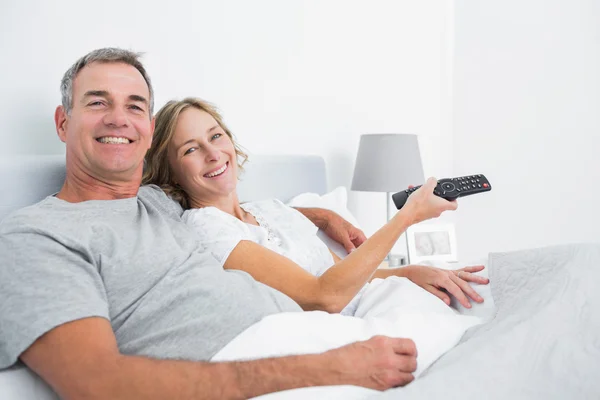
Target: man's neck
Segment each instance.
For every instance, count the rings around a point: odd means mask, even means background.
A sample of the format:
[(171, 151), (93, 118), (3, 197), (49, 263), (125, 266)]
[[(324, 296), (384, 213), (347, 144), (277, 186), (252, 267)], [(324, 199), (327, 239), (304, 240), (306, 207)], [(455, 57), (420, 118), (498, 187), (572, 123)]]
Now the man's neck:
[(92, 200), (113, 200), (131, 198), (137, 196), (138, 191), (141, 183), (141, 176), (127, 181), (112, 181), (104, 180), (88, 176), (82, 177), (72, 174), (68, 174), (60, 191), (57, 195), (59, 199), (74, 203)]

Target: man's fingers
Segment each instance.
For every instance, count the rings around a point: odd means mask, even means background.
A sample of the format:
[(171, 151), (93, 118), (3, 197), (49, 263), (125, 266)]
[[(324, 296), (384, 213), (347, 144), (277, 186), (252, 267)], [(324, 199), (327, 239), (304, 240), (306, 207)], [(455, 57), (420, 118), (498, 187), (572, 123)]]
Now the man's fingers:
[(354, 251), (355, 250), (355, 246), (349, 238), (346, 238), (342, 244), (347, 252), (348, 253), (350, 253)]
[(396, 380), (393, 385), (395, 387), (400, 386), (404, 386), (414, 380), (414, 376), (411, 373), (401, 372), (396, 376)]
[(402, 355), (395, 358), (395, 368), (399, 371), (406, 373), (411, 373), (417, 370), (417, 361), (415, 356)]
[(450, 301), (451, 301), (450, 297), (445, 293), (443, 291), (439, 290), (433, 286), (429, 285), (424, 285), (423, 288), (434, 295), (442, 300), (445, 304), (450, 305)]
[(409, 339), (398, 338), (394, 338), (392, 344), (392, 348), (396, 354), (411, 356), (417, 357), (417, 351), (416, 346), (413, 340)]
[(366, 236), (365, 235), (361, 230), (357, 229), (356, 232), (355, 237), (351, 239), (352, 242), (355, 247), (358, 247), (367, 240)]

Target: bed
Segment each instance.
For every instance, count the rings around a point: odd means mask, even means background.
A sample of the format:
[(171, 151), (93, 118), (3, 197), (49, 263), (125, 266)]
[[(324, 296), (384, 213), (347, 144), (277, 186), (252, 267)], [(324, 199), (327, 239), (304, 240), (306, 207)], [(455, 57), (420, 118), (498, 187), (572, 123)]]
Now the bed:
[[(503, 253), (490, 253), (487, 263), (491, 283), (487, 292), (482, 293), (486, 299), (486, 306), (467, 311), (457, 306), (459, 313), (481, 314), (487, 322), (469, 329), (458, 344), (436, 361), (416, 381), (405, 387), (380, 392), (349, 386), (298, 389), (261, 396), (262, 400), (289, 399), (388, 399), (477, 398), (496, 399), (600, 399), (600, 294), (595, 288), (600, 279), (600, 245), (596, 243), (568, 245)], [(248, 165), (239, 190), (242, 201), (274, 197), (287, 201), (300, 193), (311, 192), (321, 195), (327, 192), (324, 160), (317, 156), (254, 156)], [(0, 159), (0, 178), (4, 186), (0, 202), (0, 220), (13, 210), (33, 203), (58, 190), (64, 178), (64, 156), (20, 156)], [(22, 365), (18, 365), (0, 372), (0, 398), (42, 400), (58, 398), (42, 380)]]
[[(306, 155), (256, 155), (246, 166), (239, 188), (240, 200), (249, 201), (276, 197), (286, 201), (299, 194), (306, 193), (324, 194), (327, 190), (325, 163), (322, 157)], [(63, 155), (19, 156), (4, 157), (0, 159), (0, 180), (4, 188), (0, 197), (0, 221), (12, 211), (34, 203), (59, 190), (65, 177), (65, 159)], [(58, 398), (40, 378), (24, 366), (20, 364), (9, 369), (0, 371), (0, 400), (46, 400)]]

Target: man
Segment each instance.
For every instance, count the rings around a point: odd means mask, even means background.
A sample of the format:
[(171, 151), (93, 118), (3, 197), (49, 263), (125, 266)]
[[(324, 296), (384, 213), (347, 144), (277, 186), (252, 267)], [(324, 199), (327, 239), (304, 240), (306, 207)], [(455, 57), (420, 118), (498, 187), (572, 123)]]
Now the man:
[[(307, 386), (345, 384), (384, 389), (410, 382), (416, 366), (416, 350), (412, 340), (377, 337), (320, 354), (240, 362), (216, 363), (205, 362), (238, 334), (267, 315), (285, 311), (300, 311), (299, 306), (282, 293), (259, 283), (241, 271), (225, 271), (208, 255), (200, 252), (194, 235), (180, 220), (181, 209), (155, 187), (140, 187), (144, 156), (151, 143), (154, 124), (152, 117), (153, 93), (150, 81), (136, 54), (118, 49), (99, 49), (83, 57), (66, 73), (61, 86), (63, 104), (56, 109), (55, 122), (59, 138), (66, 143), (67, 176), (59, 193), (12, 215), (0, 224), (0, 369), (11, 365), (19, 358), (40, 376), (63, 398), (131, 399), (136, 398), (247, 398), (274, 391)], [(309, 217), (336, 238), (359, 245), (365, 237), (336, 216), (319, 210), (307, 210)], [(414, 193), (415, 212), (439, 213), (457, 206), (423, 191)]]

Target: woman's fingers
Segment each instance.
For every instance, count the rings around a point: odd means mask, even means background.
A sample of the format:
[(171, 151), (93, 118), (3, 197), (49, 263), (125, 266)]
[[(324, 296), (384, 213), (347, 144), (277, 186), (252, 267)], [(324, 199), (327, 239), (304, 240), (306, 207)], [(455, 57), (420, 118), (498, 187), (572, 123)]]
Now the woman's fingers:
[[(490, 279), (476, 275), (469, 272), (462, 271), (458, 271), (457, 275), (459, 278), (465, 281), (470, 282), (481, 284), (488, 284)], [(459, 276), (458, 274), (459, 272), (460, 274)]]
[[(482, 297), (463, 279), (463, 275), (469, 274), (467, 273), (461, 274), (460, 278), (452, 273), (448, 275), (452, 281), (456, 284), (461, 292), (462, 297), (464, 297), (468, 304), (468, 301), (465, 296), (465, 294), (475, 301), (479, 303), (484, 301)], [(470, 302), (468, 306), (467, 306), (462, 302), (460, 298), (457, 297), (463, 306), (470, 308), (471, 307)]]
[(460, 269), (460, 271), (470, 272), (470, 273), (482, 271), (486, 267), (483, 265), (479, 265), (477, 266), (470, 266)]
[(473, 266), (465, 267), (461, 269), (454, 271), (457, 276), (464, 280), (468, 282), (472, 282), (480, 284), (488, 284), (490, 279), (476, 275), (473, 274), (473, 273), (481, 271), (486, 267), (482, 265), (477, 266)]
[(434, 295), (442, 300), (445, 304), (449, 305), (451, 300), (449, 296), (447, 294), (431, 285), (427, 285), (429, 284), (423, 286), (423, 288)]
[(468, 286), (468, 284), (457, 277), (452, 273), (445, 275), (450, 279), (444, 279), (440, 282), (439, 286), (446, 290), (451, 294), (458, 300), (460, 304), (467, 308), (471, 308), (471, 305), (463, 290), (458, 283), (459, 281)]

